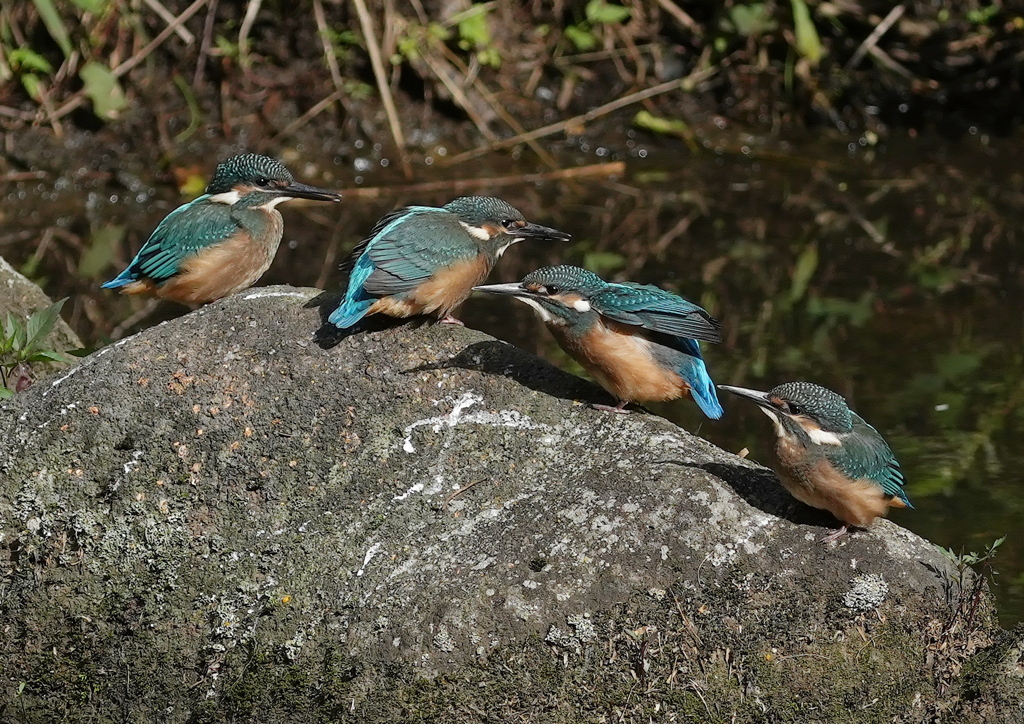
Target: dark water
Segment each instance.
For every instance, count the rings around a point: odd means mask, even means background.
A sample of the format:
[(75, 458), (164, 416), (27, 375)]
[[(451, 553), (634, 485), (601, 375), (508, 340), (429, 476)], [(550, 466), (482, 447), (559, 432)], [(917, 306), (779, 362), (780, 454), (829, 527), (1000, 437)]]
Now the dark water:
[[(534, 220), (573, 232), (574, 242), (558, 247), (518, 245), (503, 258), (491, 281), (515, 280), (538, 266), (561, 262), (582, 264), (613, 278), (660, 284), (706, 306), (725, 326), (725, 343), (706, 347), (708, 366), (715, 381), (765, 389), (786, 380), (808, 379), (835, 389), (885, 435), (903, 465), (915, 510), (893, 511), (892, 519), (942, 546), (980, 551), (999, 536), (1008, 536), (995, 561), (1002, 623), (1008, 626), (1024, 619), (1024, 349), (1021, 315), (1021, 211), (1024, 207), (1024, 153), (1012, 142), (970, 136), (954, 143), (900, 138), (881, 148), (855, 141), (849, 146), (764, 144), (721, 148), (693, 156), (683, 147), (624, 152), (625, 175), (564, 183), (484, 185), (474, 191), (504, 196)], [(120, 268), (160, 218), (181, 201), (168, 178), (148, 182), (80, 181), (57, 191), (43, 182), (8, 187), (0, 227), (0, 253), (38, 278), (53, 297), (70, 296), (69, 318), (87, 342), (94, 345), (186, 311), (166, 303), (125, 330), (116, 327), (143, 305), (95, 289)], [(331, 286), (340, 282), (336, 264), (381, 214), (399, 204), (444, 202), (466, 190), (419, 192), (397, 189), (370, 200), (351, 197), (338, 206), (283, 207), (287, 231), (281, 253), (261, 283)], [(727, 414), (722, 421), (705, 421), (689, 400), (658, 406), (654, 410), (731, 451), (747, 447), (755, 459), (765, 459), (771, 438), (767, 419), (740, 400), (723, 399)], [(579, 371), (556, 347), (528, 308), (506, 299), (471, 299), (461, 314), (468, 323)], [(459, 168), (459, 176), (506, 176), (519, 171), (496, 163)], [(364, 185), (400, 185), (386, 170), (363, 177)], [(577, 150), (579, 164), (607, 161), (590, 150)]]

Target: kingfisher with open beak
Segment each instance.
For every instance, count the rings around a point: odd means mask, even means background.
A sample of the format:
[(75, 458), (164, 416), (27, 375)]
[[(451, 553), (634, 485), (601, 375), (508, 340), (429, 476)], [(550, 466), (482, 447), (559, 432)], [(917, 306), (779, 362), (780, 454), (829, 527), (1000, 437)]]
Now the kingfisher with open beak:
[(904, 491), (904, 476), (892, 451), (879, 433), (849, 408), (844, 398), (833, 391), (809, 382), (792, 382), (779, 385), (767, 392), (723, 385), (718, 388), (754, 401), (775, 425), (777, 472), (783, 485), (795, 498), (812, 507), (827, 510), (844, 524), (821, 541), (828, 542), (845, 535), (850, 527), (867, 528), (876, 518), (887, 514), (889, 507), (913, 508)]
[(451, 314), (471, 293), (474, 286), (484, 281), (497, 261), (509, 246), (523, 240), (568, 241), (571, 235), (554, 229), (527, 222), (522, 213), (503, 200), (492, 197), (471, 196), (458, 198), (442, 207), (410, 206), (390, 213), (379, 221), (368, 238), (358, 244), (342, 267), (349, 271), (347, 290), (339, 307), (330, 314), (329, 321), (340, 329), (350, 328), (368, 315), (381, 314), (402, 318), (425, 314), (434, 315), (443, 323), (463, 324)]
[(211, 302), (251, 286), (271, 265), (283, 234), (283, 220), (276, 206), (285, 201), (298, 198), (339, 202), (340, 194), (296, 182), (280, 160), (257, 154), (245, 154), (233, 157), (219, 164), (204, 194), (174, 210), (163, 219), (126, 269), (114, 279), (103, 284), (102, 288), (116, 288), (127, 294), (146, 294), (186, 304)]
[(512, 296), (530, 305), (542, 319), (562, 348), (575, 359), (609, 392), (619, 401), (617, 406), (593, 405), (597, 408), (621, 413), (629, 402), (668, 401), (689, 394), (708, 418), (720, 419), (722, 410), (701, 354), (698, 341), (721, 342), (720, 324), (700, 307), (658, 287), (633, 283), (608, 283), (592, 272), (573, 266), (563, 265), (540, 269), (529, 274), (521, 282), (477, 287), (477, 291)]

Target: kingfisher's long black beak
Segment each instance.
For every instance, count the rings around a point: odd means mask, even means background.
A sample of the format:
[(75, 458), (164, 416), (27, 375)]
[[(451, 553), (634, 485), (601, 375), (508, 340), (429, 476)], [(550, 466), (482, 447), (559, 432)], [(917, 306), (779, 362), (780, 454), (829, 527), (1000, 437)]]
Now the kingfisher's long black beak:
[(768, 393), (751, 389), (719, 384), (717, 388), (751, 400), (763, 408), (777, 411), (777, 408), (770, 402)]
[(493, 294), (520, 297), (528, 297), (537, 296), (523, 287), (519, 282), (512, 283), (476, 286), (472, 290)]
[(531, 223), (528, 223), (523, 226), (506, 232), (511, 236), (521, 239), (526, 239), (542, 241), (567, 241), (571, 240), (571, 235), (567, 233), (551, 228)]
[(291, 198), (299, 198), (323, 201), (332, 201), (337, 202), (341, 200), (342, 196), (335, 192), (293, 181), (287, 185), (275, 190), (279, 195)]

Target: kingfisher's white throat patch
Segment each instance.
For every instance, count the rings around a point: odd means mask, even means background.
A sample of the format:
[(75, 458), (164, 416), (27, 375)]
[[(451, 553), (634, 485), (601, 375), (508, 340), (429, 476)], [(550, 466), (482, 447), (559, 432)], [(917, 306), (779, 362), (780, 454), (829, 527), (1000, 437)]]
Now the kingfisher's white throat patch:
[(526, 297), (516, 297), (516, 298), (532, 307), (538, 314), (545, 323), (552, 324), (566, 324), (565, 320), (552, 314), (537, 300)]
[(291, 200), (295, 197), (285, 196), (275, 196), (265, 203), (257, 207), (263, 209), (273, 209), (279, 204), (285, 201)]
[(460, 221), (460, 225), (473, 237), (481, 241), (485, 241), (490, 239), (491, 235), (485, 228), (473, 226), (464, 222)]
[(591, 311), (591, 305), (588, 300), (582, 299), (576, 299), (571, 304), (572, 308), (577, 311), (582, 313)]
[(240, 191), (233, 189), (230, 191), (211, 195), (207, 200), (211, 202), (232, 205), (236, 203), (240, 200), (241, 196)]

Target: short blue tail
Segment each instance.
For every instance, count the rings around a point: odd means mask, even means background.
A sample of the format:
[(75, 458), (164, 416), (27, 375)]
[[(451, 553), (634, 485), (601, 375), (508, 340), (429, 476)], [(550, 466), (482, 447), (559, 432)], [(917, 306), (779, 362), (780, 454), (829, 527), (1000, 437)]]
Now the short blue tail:
[(100, 288), (113, 289), (123, 287), (138, 280), (138, 275), (133, 272), (131, 265), (115, 278), (102, 284)]
[(363, 286), (375, 268), (369, 257), (368, 252), (364, 252), (353, 265), (349, 278), (348, 286), (342, 303), (328, 317), (329, 322), (340, 329), (346, 329), (358, 323), (377, 299), (367, 295)]
[(347, 295), (346, 298), (339, 307), (332, 312), (329, 317), (329, 322), (340, 329), (346, 329), (358, 323), (377, 299), (363, 299), (361, 300), (349, 299)]
[(709, 418), (716, 420), (721, 418), (724, 412), (717, 397), (716, 388), (708, 373), (703, 359), (697, 356), (685, 355), (683, 363), (677, 371), (690, 387), (691, 396), (705, 415)]

